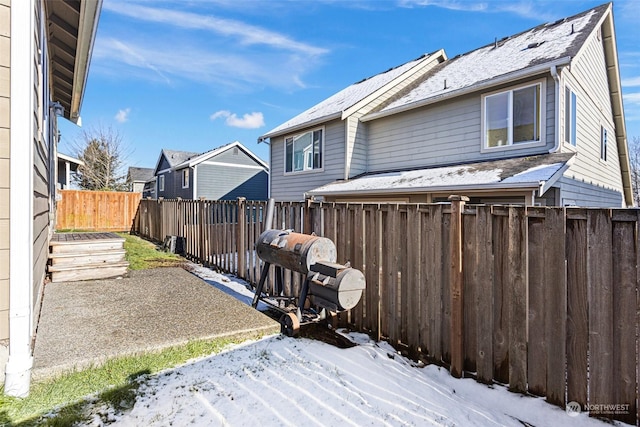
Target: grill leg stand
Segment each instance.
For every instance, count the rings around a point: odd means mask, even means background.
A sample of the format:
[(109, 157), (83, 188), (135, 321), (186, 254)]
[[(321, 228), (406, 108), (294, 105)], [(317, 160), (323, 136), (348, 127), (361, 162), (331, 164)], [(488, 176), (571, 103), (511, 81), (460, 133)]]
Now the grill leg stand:
[[(300, 313), (304, 312), (305, 304), (308, 293), (309, 287), (309, 278), (306, 278), (301, 289), (299, 298), (298, 307), (300, 311)], [(302, 313), (299, 318), (299, 320), (302, 320)]]
[(265, 263), (262, 268), (260, 279), (255, 291), (254, 297), (252, 302), (252, 306), (254, 309), (257, 308), (258, 301), (262, 292), (263, 288), (269, 272), (270, 263)]
[(284, 273), (283, 268), (277, 265), (275, 267), (275, 295), (280, 296), (282, 296), (284, 286), (283, 285), (283, 275)]

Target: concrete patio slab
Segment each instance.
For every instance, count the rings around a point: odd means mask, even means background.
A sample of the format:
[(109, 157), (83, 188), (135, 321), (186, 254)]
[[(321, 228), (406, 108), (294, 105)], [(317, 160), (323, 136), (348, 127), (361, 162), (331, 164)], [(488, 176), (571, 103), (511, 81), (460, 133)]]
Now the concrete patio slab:
[(98, 364), (110, 358), (165, 348), (196, 340), (226, 337), (249, 339), (266, 334), (279, 333), (280, 325), (269, 317), (219, 290), (181, 268), (173, 267), (133, 271), (126, 278), (72, 282), (50, 283), (46, 285), (42, 310), (35, 341), (33, 379), (38, 380), (54, 376), (63, 372)]

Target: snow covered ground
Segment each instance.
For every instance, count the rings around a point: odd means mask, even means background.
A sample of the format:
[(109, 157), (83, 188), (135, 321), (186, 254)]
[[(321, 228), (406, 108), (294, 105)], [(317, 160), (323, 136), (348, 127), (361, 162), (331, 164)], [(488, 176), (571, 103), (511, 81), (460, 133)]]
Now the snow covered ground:
[[(344, 350), (315, 340), (273, 336), (233, 347), (220, 354), (200, 359), (151, 377), (142, 386), (134, 407), (128, 414), (110, 415), (112, 425), (133, 426), (289, 426), (300, 425), (403, 426), (407, 425), (424, 426), (604, 426), (605, 424), (584, 414), (568, 414), (564, 410), (545, 403), (543, 399), (511, 393), (502, 386), (487, 387), (469, 379), (453, 379), (445, 369), (433, 365), (421, 367), (401, 356), (385, 342), (375, 343), (364, 334), (348, 333), (348, 337), (359, 345)], [(249, 302), (251, 294), (242, 282), (230, 276), (221, 275), (196, 266), (194, 272), (210, 283)], [(103, 425), (97, 415), (93, 425)]]

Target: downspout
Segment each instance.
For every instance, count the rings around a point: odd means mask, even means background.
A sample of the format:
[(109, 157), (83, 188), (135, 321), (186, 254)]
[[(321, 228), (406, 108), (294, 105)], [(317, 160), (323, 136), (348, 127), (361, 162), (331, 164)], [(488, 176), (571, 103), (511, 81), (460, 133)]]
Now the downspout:
[(550, 72), (555, 82), (555, 124), (554, 122), (555, 130), (554, 145), (549, 151), (549, 153), (554, 153), (559, 151), (560, 145), (560, 113), (559, 115), (560, 109), (559, 103), (560, 97), (560, 79), (558, 74), (556, 65), (552, 65), (550, 68)]
[(12, 3), (11, 10), (10, 69), (10, 156), (9, 261), (9, 356), (5, 369), (4, 394), (16, 397), (25, 397), (29, 394), (31, 371), (33, 360), (31, 349), (32, 323), (32, 303), (31, 292), (33, 284), (33, 119), (32, 93), (34, 85), (31, 67), (33, 60), (34, 1), (20, 1)]

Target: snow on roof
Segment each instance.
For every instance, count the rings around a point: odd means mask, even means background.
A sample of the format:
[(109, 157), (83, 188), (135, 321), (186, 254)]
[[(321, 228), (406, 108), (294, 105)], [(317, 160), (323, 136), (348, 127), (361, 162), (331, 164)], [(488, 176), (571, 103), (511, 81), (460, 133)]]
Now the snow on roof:
[(379, 110), (384, 112), (451, 93), (498, 77), (563, 58), (575, 56), (586, 39), (609, 6), (605, 4), (589, 11), (551, 23), (544, 24), (451, 59), (438, 65), (424, 76), (422, 82), (407, 93), (402, 94)]
[(308, 123), (318, 119), (331, 116), (340, 113), (355, 104), (408, 70), (417, 65), (422, 60), (429, 56), (424, 55), (414, 60), (406, 63), (351, 85), (291, 119), (268, 132), (266, 135), (273, 135), (302, 124)]
[(425, 169), (371, 174), (347, 181), (337, 181), (317, 188), (308, 192), (312, 195), (351, 194), (357, 193), (370, 194), (377, 192), (393, 192), (398, 193), (407, 192), (443, 190), (448, 189), (493, 186), (537, 188), (561, 171), (574, 154), (551, 154), (518, 158)]

